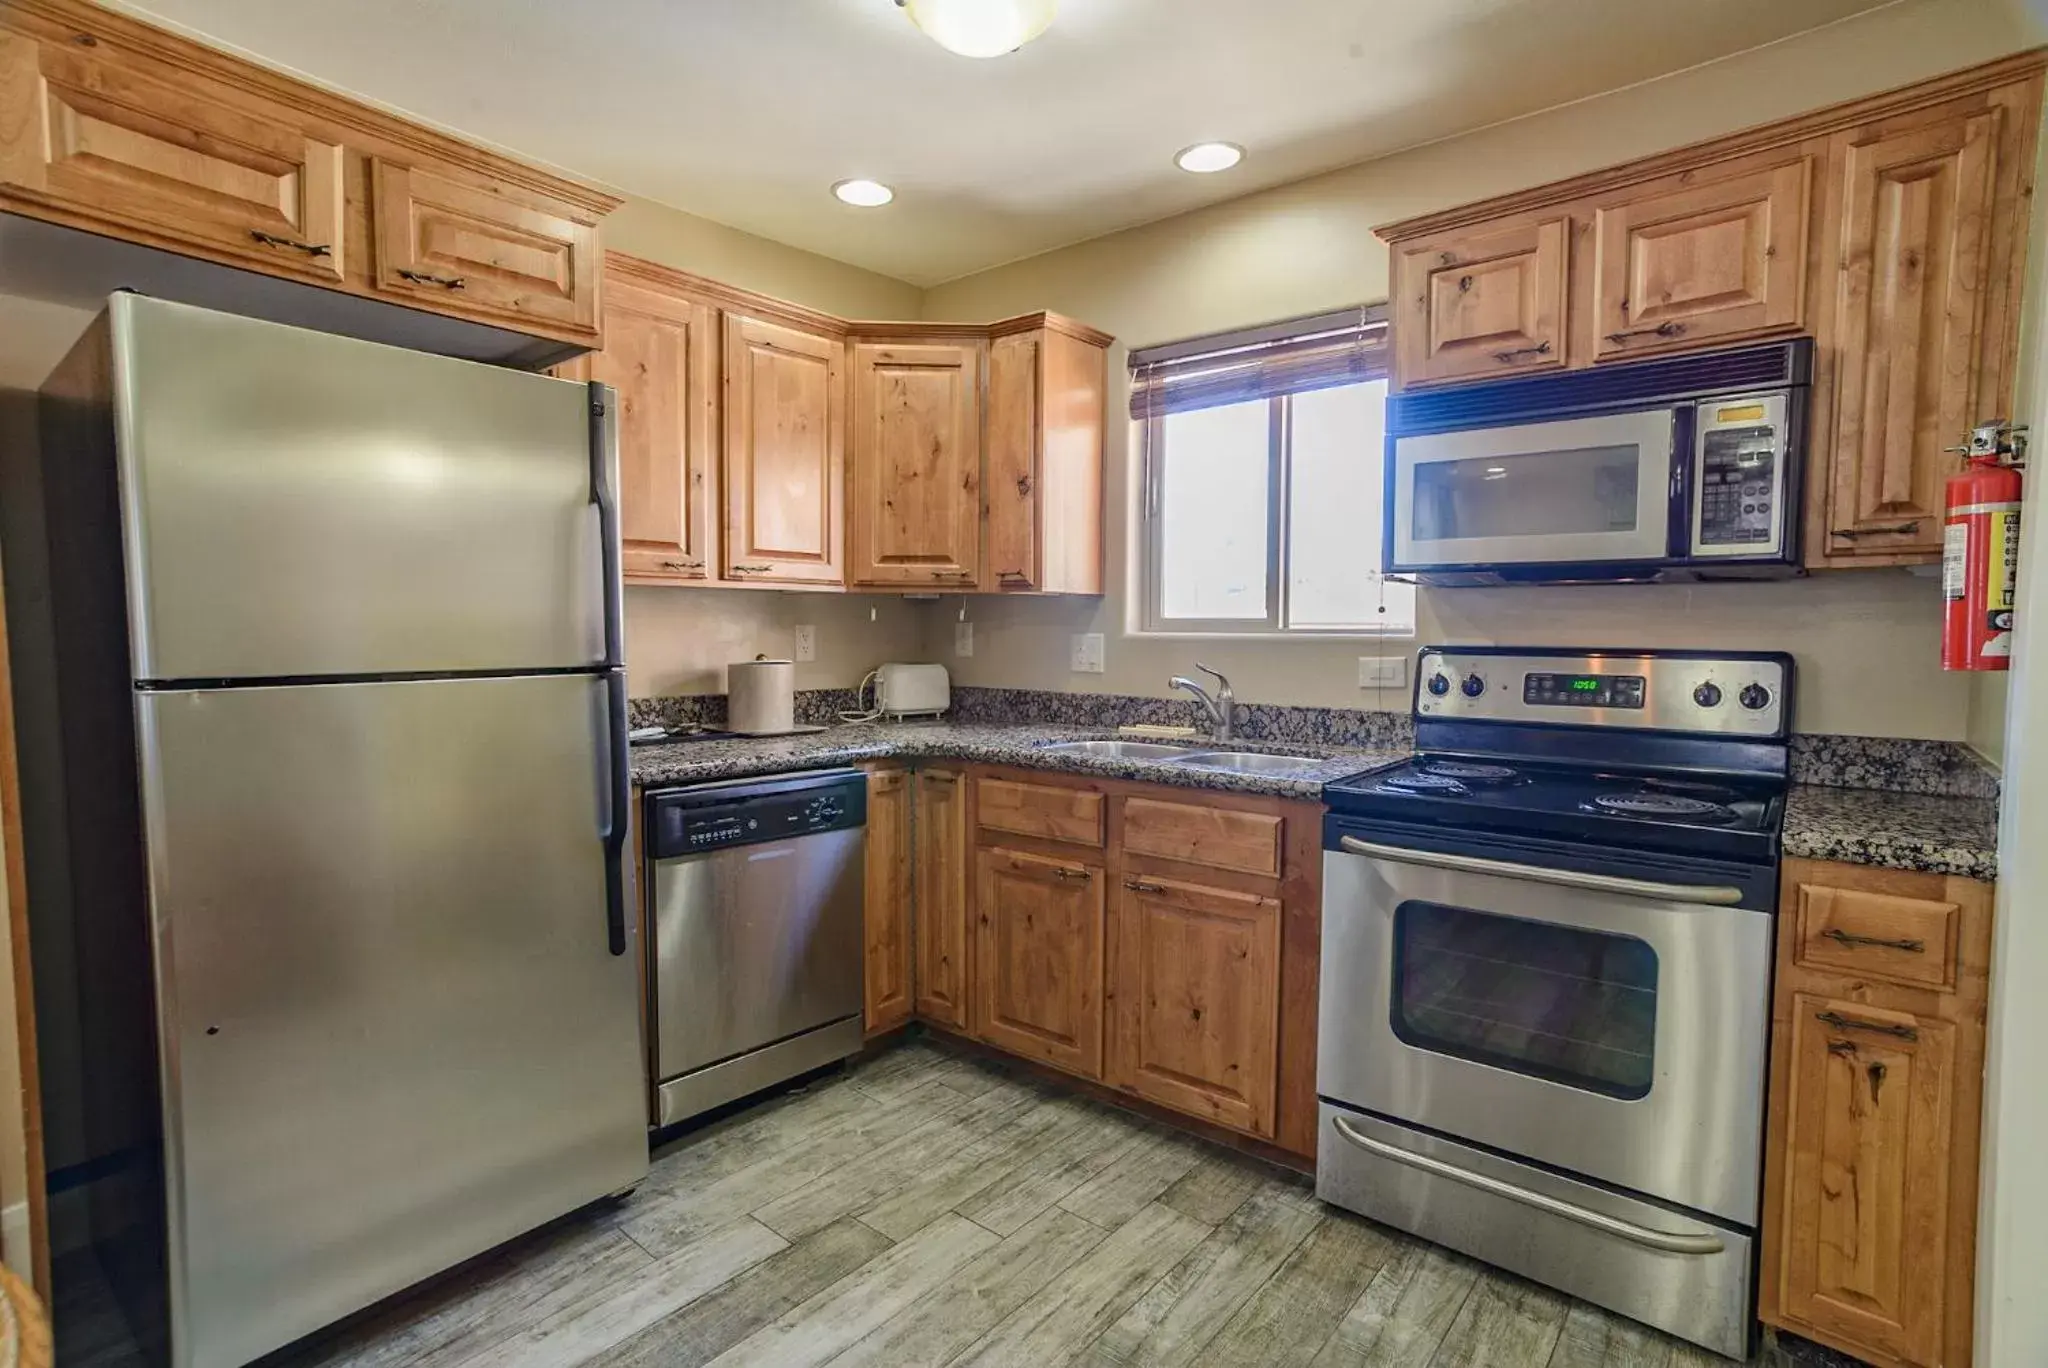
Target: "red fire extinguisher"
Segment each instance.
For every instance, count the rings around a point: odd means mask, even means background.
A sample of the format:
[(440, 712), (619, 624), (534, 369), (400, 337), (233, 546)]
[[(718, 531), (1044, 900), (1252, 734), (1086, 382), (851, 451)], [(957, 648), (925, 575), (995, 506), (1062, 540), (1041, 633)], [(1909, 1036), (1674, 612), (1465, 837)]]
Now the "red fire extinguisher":
[(2002, 424), (1987, 424), (1973, 433), (1965, 469), (1947, 481), (1942, 588), (1945, 609), (1941, 663), (1945, 670), (1991, 671), (2009, 669), (2012, 652), (2022, 487), (2020, 470), (2002, 459), (2012, 454), (2011, 430)]

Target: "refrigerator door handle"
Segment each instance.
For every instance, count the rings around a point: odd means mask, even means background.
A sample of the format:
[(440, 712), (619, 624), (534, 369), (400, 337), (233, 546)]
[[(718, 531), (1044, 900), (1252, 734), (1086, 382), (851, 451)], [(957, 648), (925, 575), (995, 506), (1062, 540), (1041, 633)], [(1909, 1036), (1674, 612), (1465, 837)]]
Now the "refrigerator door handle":
[(622, 546), (619, 513), (614, 487), (614, 476), (617, 466), (616, 393), (609, 385), (595, 381), (589, 382), (590, 445), (592, 501), (598, 510), (601, 547), (604, 602), (604, 666), (615, 669), (623, 666)]
[(631, 805), (627, 683), (623, 668), (610, 670), (605, 677), (608, 725), (607, 763), (609, 767), (607, 813), (604, 841), (608, 940), (611, 955), (623, 955), (627, 950), (628, 904), (631, 877), (626, 864)]

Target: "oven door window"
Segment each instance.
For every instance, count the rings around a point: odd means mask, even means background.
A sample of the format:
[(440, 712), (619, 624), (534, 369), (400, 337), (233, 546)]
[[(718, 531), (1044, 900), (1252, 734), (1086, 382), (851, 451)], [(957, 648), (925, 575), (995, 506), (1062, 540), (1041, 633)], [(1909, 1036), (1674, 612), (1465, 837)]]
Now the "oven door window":
[(1647, 1096), (1653, 1077), (1658, 971), (1655, 950), (1639, 939), (1426, 902), (1409, 900), (1395, 910), (1391, 1027), (1411, 1047), (1461, 1058), (1605, 1096), (1630, 1100)]

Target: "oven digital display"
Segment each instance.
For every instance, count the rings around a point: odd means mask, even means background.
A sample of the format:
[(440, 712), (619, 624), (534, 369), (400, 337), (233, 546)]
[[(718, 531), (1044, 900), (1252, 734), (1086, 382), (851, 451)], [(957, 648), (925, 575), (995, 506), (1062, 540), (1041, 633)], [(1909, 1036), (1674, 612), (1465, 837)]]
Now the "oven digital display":
[(1525, 674), (1523, 697), (1524, 704), (1642, 709), (1645, 705), (1646, 677), (1637, 675), (1603, 674), (1575, 675), (1544, 673)]

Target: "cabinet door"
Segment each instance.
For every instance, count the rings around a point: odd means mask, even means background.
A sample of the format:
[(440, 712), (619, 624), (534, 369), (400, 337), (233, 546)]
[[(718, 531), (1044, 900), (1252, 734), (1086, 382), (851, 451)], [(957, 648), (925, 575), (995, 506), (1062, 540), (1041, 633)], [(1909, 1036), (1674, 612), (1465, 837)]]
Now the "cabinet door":
[(716, 461), (714, 456), (718, 351), (714, 310), (706, 304), (614, 274), (605, 294), (603, 350), (584, 358), (582, 378), (604, 382), (617, 390), (618, 493), (625, 579), (642, 582), (685, 582), (707, 578), (714, 563)]
[(912, 1009), (911, 917), (912, 861), (911, 788), (906, 771), (888, 770), (869, 774), (867, 800), (864, 936), (864, 1026), (870, 1035), (908, 1020)]
[(855, 584), (929, 588), (973, 586), (979, 577), (981, 509), (980, 377), (981, 347), (976, 344), (858, 344), (853, 347), (852, 526), (852, 580)]
[(209, 82), (101, 49), (61, 47), (16, 34), (0, 34), (0, 196), (29, 199), (97, 231), (176, 249), (185, 248), (271, 274), (337, 284), (343, 275), (343, 151), (338, 141), (309, 132), (291, 111), (246, 95), (227, 101)]
[(1597, 210), (1594, 233), (1594, 357), (1603, 361), (1796, 329), (1804, 323), (1809, 163), (1803, 158), (1778, 167), (1700, 185), (1682, 184), (1666, 191), (1637, 192), (1628, 201)]
[(958, 1028), (967, 1027), (968, 854), (965, 781), (960, 770), (927, 768), (916, 775), (915, 961), (916, 1011), (926, 1019)]
[(989, 347), (986, 431), (987, 556), (991, 589), (1026, 592), (1041, 587), (1043, 522), (1040, 517), (1043, 396), (1044, 333), (1030, 332), (996, 338)]
[(1836, 397), (1833, 450), (1828, 455), (1826, 550), (1829, 557), (1940, 551), (1945, 478), (1958, 467), (1942, 448), (1961, 444), (1973, 422), (2003, 413), (2008, 396), (1977, 393), (2001, 110), (1992, 107), (1905, 131), (1843, 136), (1833, 159), (1842, 196), (1835, 310)]
[(499, 186), (483, 186), (427, 166), (411, 165), (373, 158), (375, 288), (434, 310), (516, 328), (542, 327), (552, 333), (597, 335), (599, 271), (596, 218), (573, 206)]
[(747, 581), (844, 584), (843, 521), (844, 346), (839, 340), (752, 318), (728, 314), (725, 333), (724, 568), (728, 577)]
[(1841, 1341), (1928, 1368), (1941, 1363), (1948, 1232), (1955, 1026), (1808, 992), (1792, 997), (1786, 1176), (1780, 1227), (1779, 1308), (1786, 1316)]
[(1566, 220), (1560, 217), (1535, 223), (1416, 242), (1401, 248), (1394, 266), (1399, 313), (1394, 325), (1396, 379), (1403, 385), (1511, 375), (1562, 366), (1565, 361), (1565, 284), (1568, 240)]
[(977, 1034), (992, 1045), (1092, 1078), (1100, 1078), (1102, 1067), (1105, 871), (1099, 866), (987, 847), (977, 853), (975, 1007)]
[(1270, 1138), (1276, 1133), (1281, 906), (1277, 899), (1149, 877), (1126, 878), (1118, 892), (1114, 929), (1111, 1081), (1146, 1098), (1217, 1123)]

